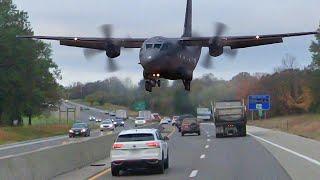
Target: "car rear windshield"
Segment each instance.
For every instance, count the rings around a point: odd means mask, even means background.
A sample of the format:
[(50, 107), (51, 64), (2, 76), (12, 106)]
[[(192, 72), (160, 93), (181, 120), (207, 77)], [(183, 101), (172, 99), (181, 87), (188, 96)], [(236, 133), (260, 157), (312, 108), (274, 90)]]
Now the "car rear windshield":
[(130, 134), (120, 135), (117, 140), (117, 142), (125, 142), (142, 141), (150, 141), (154, 140), (154, 135), (149, 133), (142, 133), (140, 134)]
[(192, 119), (186, 118), (188, 119), (185, 119), (181, 122), (183, 123), (187, 123), (191, 124), (192, 123), (197, 123), (197, 120), (196, 119)]

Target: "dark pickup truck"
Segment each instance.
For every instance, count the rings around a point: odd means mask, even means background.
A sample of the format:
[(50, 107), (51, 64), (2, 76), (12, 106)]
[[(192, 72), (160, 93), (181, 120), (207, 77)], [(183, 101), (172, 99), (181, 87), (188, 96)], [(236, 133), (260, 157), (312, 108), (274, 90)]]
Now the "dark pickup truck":
[(218, 101), (214, 103), (214, 120), (216, 128), (216, 137), (218, 138), (228, 136), (239, 136), (241, 137), (246, 136), (246, 125), (247, 121), (246, 116), (246, 107), (244, 103), (244, 101), (238, 100), (233, 100), (229, 101)]

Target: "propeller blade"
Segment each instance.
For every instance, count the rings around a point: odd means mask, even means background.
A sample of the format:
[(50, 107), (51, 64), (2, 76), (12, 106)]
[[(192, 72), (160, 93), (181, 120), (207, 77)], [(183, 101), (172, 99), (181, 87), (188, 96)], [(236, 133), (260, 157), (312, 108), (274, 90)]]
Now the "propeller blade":
[(103, 34), (105, 38), (111, 38), (113, 30), (113, 28), (111, 24), (105, 24), (101, 26), (100, 29)]
[(88, 60), (99, 54), (103, 52), (104, 51), (92, 49), (83, 49), (83, 53), (86, 59)]
[(225, 55), (231, 57), (231, 58), (235, 58), (237, 56), (238, 52), (238, 50), (236, 49), (231, 49), (230, 47), (226, 47), (226, 49), (225, 47), (223, 51)]
[(222, 36), (227, 30), (227, 27), (224, 23), (218, 22), (216, 23), (215, 24), (215, 28), (216, 32), (215, 30), (215, 36), (218, 37)]
[(106, 64), (106, 71), (109, 72), (115, 72), (119, 70), (118, 66), (115, 60), (110, 58), (108, 58)]
[(205, 55), (204, 59), (203, 59), (201, 64), (203, 68), (208, 69), (214, 68), (213, 67), (213, 65), (212, 58), (209, 53), (209, 52)]

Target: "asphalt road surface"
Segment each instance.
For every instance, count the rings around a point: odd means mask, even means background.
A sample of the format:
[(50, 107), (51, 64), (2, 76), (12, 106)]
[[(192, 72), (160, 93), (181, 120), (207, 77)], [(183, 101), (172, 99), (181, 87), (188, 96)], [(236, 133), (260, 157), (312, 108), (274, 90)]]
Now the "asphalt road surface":
[[(49, 138), (38, 139), (34, 140), (21, 142), (12, 144), (4, 145), (0, 146), (0, 157), (14, 155), (44, 148), (57, 145), (69, 143), (74, 141), (78, 141), (83, 139), (84, 138), (90, 138), (101, 135), (101, 132), (98, 130), (91, 132), (91, 137), (71, 138), (71, 139), (67, 136), (68, 132), (66, 132), (66, 135), (61, 136), (57, 136)], [(95, 108), (91, 108), (88, 110), (80, 111), (77, 120), (78, 121), (90, 123), (96, 123), (94, 122), (89, 122), (88, 118), (92, 115), (93, 116), (98, 117), (102, 119), (108, 118), (109, 116), (101, 112), (101, 110)], [(122, 127), (117, 127), (115, 131), (115, 132), (119, 132), (124, 129), (129, 129), (133, 127), (133, 121), (127, 120), (124, 128)], [(81, 106), (79, 104), (73, 103), (66, 103), (62, 104), (62, 109), (65, 109), (67, 107)], [(103, 133), (107, 133), (109, 132), (105, 132)]]
[(163, 180), (178, 179), (196, 179), (203, 180), (222, 179), (235, 180), (239, 179), (252, 180), (260, 179), (261, 180), (273, 180), (277, 179), (282, 180), (292, 179), (291, 178), (283, 167), (279, 163), (270, 152), (265, 149), (261, 143), (251, 136), (243, 137), (215, 139), (215, 129), (213, 124), (201, 124), (202, 136), (186, 136), (182, 137), (177, 131), (172, 135), (169, 142), (170, 154), (170, 165), (169, 169), (165, 171), (165, 174), (154, 174), (149, 171), (147, 172), (122, 172), (122, 176), (118, 177), (112, 177), (111, 172), (109, 172), (95, 179), (118, 179), (134, 180), (155, 179)]

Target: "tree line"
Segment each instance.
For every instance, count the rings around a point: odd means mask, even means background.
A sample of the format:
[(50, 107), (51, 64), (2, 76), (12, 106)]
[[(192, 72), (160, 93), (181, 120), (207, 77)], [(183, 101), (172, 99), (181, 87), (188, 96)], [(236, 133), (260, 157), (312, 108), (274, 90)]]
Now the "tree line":
[(31, 124), (31, 117), (41, 113), (41, 112), (49, 103), (55, 103), (61, 98), (59, 93), (62, 88), (56, 81), (57, 79), (61, 78), (58, 66), (51, 60), (51, 49), (49, 44), (34, 40), (22, 40), (16, 39), (16, 35), (34, 35), (26, 12), (18, 10), (11, 0), (4, 0), (0, 2), (0, 125), (12, 125), (13, 120), (18, 120), (18, 123), (21, 124), (23, 115), (29, 117), (29, 124)]

